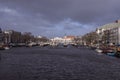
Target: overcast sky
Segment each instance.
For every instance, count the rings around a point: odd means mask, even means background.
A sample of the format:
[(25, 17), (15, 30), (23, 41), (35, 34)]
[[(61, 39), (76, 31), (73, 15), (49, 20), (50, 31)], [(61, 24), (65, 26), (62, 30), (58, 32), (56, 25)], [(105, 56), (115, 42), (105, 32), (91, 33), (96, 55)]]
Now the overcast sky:
[(35, 35), (38, 35), (50, 37), (58, 36), (71, 35), (82, 35), (89, 32), (95, 30), (97, 26), (98, 27), (107, 23), (110, 23), (115, 21), (115, 20), (119, 19), (120, 15), (120, 0), (0, 0), (0, 27), (4, 30), (12, 29), (17, 31), (24, 32), (31, 32)]

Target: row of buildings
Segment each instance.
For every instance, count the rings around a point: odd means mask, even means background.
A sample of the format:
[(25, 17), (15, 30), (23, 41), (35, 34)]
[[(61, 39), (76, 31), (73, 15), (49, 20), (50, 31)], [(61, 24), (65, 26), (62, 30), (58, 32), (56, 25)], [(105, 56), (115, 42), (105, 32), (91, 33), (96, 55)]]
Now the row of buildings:
[(120, 20), (116, 20), (115, 22), (106, 24), (101, 26), (100, 27), (96, 29), (97, 30), (86, 34), (82, 37), (83, 40), (85, 45), (120, 45)]
[(98, 34), (99, 40), (101, 43), (113, 45), (113, 44), (118, 45), (120, 45), (120, 20), (117, 20), (113, 23), (106, 24), (98, 28), (97, 27), (96, 33)]
[(33, 35), (29, 32), (22, 33), (17, 31), (12, 30), (8, 30), (2, 31), (0, 27), (0, 42), (1, 44), (5, 43), (3, 44), (16, 43), (25, 43), (31, 41), (29, 40), (34, 41), (34, 39), (35, 39)]
[(41, 36), (35, 37), (29, 32), (22, 33), (17, 31), (12, 30), (8, 30), (2, 31), (0, 27), (0, 43), (8, 44), (11, 43), (23, 43), (34, 42), (39, 43), (43, 42), (41, 43), (48, 42), (58, 43), (56, 44), (60, 43), (64, 43), (69, 44), (74, 43), (74, 41), (76, 37), (74, 36), (68, 36), (60, 37), (56, 37), (52, 39), (49, 39), (45, 37)]
[(73, 36), (66, 36), (62, 38), (56, 37), (52, 39), (50, 39), (54, 42), (59, 43), (68, 43), (66, 44), (71, 43), (78, 43), (84, 45), (91, 45), (89, 46), (94, 45), (96, 46), (101, 45), (120, 45), (120, 20), (116, 20), (115, 22), (106, 24), (101, 26), (98, 27), (100, 28), (98, 28), (94, 31), (86, 34), (78, 38), (79, 37)]
[(51, 42), (58, 44), (58, 43), (67, 44), (74, 44), (75, 42), (75, 38), (77, 37), (73, 36), (65, 36), (63, 37), (56, 37), (52, 39), (51, 38)]
[(42, 42), (50, 41), (54, 43), (61, 43), (72, 44), (74, 43), (86, 45), (93, 45), (95, 44), (100, 45), (104, 44), (102, 45), (109, 45), (107, 44), (111, 45), (115, 44), (116, 45), (120, 45), (120, 20), (116, 20), (115, 22), (103, 25), (96, 29), (97, 30), (86, 34), (81, 37), (73, 36), (55, 37), (55, 38), (49, 40), (45, 37), (41, 37), (43, 38), (39, 37), (35, 38), (31, 33), (27, 32), (23, 34), (20, 32), (19, 32), (12, 30), (2, 31), (0, 28), (0, 43), (4, 42), (5, 43), (25, 43), (31, 41), (38, 41), (36, 42), (44, 41)]

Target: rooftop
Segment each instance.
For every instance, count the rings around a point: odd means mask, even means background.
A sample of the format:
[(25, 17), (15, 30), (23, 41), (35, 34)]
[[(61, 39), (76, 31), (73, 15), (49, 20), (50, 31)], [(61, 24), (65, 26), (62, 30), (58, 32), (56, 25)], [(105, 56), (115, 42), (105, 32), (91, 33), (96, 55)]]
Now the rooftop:
[(117, 20), (113, 23), (106, 24), (102, 26), (99, 26), (101, 27), (97, 29), (108, 29), (120, 27), (120, 20)]

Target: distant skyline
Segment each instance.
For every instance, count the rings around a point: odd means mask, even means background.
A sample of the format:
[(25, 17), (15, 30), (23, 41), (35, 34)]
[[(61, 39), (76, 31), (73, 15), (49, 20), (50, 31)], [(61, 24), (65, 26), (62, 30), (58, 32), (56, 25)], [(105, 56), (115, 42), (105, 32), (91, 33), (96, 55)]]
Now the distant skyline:
[(119, 6), (120, 0), (0, 0), (0, 26), (3, 30), (7, 30), (11, 29), (22, 32), (30, 32), (36, 36), (41, 35), (41, 36), (52, 37), (58, 36), (60, 37), (66, 35), (64, 34), (71, 35), (82, 35), (91, 31), (93, 31), (98, 27), (107, 23), (109, 23), (114, 22), (114, 21), (119, 19), (120, 13), (120, 9), (119, 11), (120, 5)]

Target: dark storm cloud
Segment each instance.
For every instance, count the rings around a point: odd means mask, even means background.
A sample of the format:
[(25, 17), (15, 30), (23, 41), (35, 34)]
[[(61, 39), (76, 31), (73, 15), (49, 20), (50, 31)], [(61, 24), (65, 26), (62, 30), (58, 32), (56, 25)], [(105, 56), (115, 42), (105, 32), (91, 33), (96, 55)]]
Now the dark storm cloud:
[[(1, 25), (3, 29), (9, 28), (22, 31), (30, 31), (38, 35), (40, 34), (48, 36), (53, 36), (64, 35), (65, 33), (72, 34), (76, 35), (83, 34), (90, 31), (91, 30), (95, 30), (95, 27), (97, 27), (100, 25), (102, 25), (109, 22), (113, 22), (115, 20), (119, 19), (120, 10), (119, 9), (120, 6), (119, 5), (120, 1), (118, 0), (0, 0), (0, 25)], [(63, 33), (60, 32), (63, 31)]]

